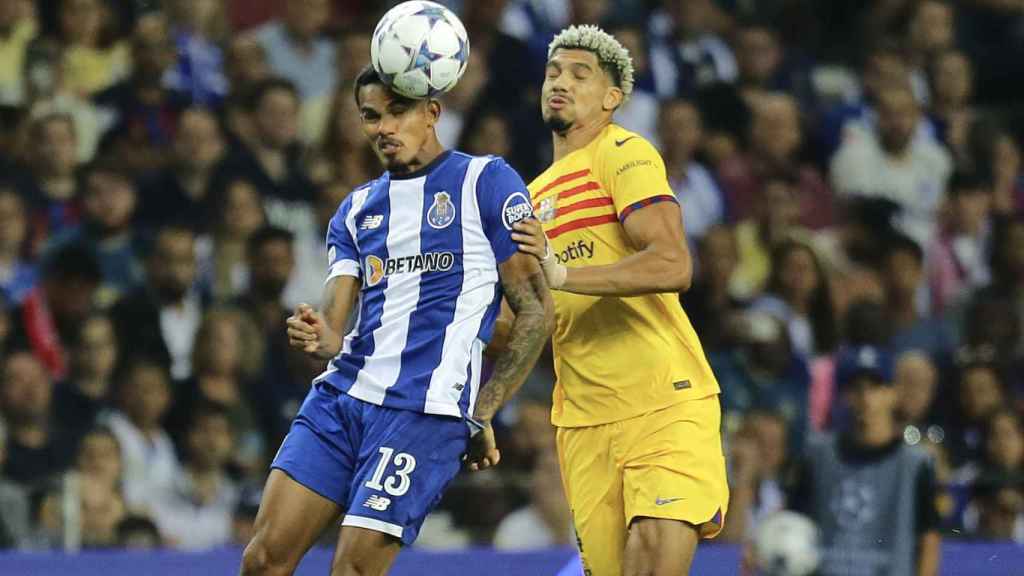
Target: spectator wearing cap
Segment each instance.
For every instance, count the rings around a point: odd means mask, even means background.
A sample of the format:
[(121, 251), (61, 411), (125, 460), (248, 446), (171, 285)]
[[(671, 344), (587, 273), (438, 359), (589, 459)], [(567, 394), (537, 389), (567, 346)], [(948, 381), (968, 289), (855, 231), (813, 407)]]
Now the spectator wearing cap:
[(898, 204), (902, 210), (899, 227), (921, 244), (928, 242), (935, 230), (938, 213), (952, 169), (951, 157), (943, 147), (935, 141), (914, 137), (921, 116), (919, 106), (906, 82), (888, 85), (881, 89), (878, 96), (877, 134), (866, 132), (847, 138), (831, 161), (830, 174), (833, 190), (842, 197), (861, 196), (886, 198)]
[(938, 531), (939, 515), (936, 505), (937, 488), (934, 468), (929, 456), (920, 447), (905, 445), (896, 420), (897, 395), (892, 383), (892, 359), (887, 351), (870, 345), (843, 349), (837, 359), (836, 379), (851, 416), (848, 426), (838, 433), (814, 438), (808, 443), (789, 494), (789, 507), (805, 514), (815, 521), (821, 533), (823, 558), (818, 572), (825, 576), (860, 573), (912, 574), (933, 576), (938, 573), (941, 538)]
[(336, 52), (333, 43), (321, 35), (331, 16), (331, 3), (327, 0), (289, 0), (278, 3), (284, 5), (282, 18), (267, 23), (256, 32), (256, 36), (268, 56), (271, 69), (278, 75), (290, 80), (297, 88), (302, 100), (313, 98), (328, 93), (334, 88), (337, 78)]
[(947, 207), (938, 233), (930, 245), (926, 253), (928, 291), (932, 314), (937, 315), (965, 298), (973, 291), (990, 283), (989, 255), (991, 200), (991, 189), (988, 183), (977, 174), (957, 171), (953, 174), (948, 191)]

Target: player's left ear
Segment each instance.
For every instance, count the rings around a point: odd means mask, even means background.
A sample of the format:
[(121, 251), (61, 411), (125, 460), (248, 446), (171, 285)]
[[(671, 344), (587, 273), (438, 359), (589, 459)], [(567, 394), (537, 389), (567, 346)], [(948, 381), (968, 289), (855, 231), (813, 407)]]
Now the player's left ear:
[(426, 102), (429, 126), (433, 127), (437, 123), (441, 114), (441, 105), (439, 100), (435, 99), (431, 99)]
[(607, 89), (602, 102), (602, 108), (606, 111), (614, 111), (623, 103), (624, 95), (621, 89), (614, 86), (612, 86)]

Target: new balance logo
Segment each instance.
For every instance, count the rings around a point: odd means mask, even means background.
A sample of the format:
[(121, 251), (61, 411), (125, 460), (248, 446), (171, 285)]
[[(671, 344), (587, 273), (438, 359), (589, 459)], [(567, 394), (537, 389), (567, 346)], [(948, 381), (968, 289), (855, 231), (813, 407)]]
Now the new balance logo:
[(388, 509), (391, 503), (391, 499), (374, 494), (372, 495), (365, 501), (363, 506), (378, 511), (384, 511)]
[(365, 230), (370, 230), (379, 228), (383, 222), (383, 215), (367, 215), (361, 224), (360, 229)]

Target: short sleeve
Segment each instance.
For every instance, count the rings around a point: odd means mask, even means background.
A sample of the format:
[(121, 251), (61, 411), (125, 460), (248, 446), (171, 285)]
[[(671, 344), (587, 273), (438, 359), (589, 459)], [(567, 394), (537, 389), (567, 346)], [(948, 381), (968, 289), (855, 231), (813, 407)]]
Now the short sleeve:
[(484, 167), (477, 182), (476, 190), (484, 232), (499, 263), (503, 262), (517, 252), (517, 246), (511, 237), (514, 223), (533, 217), (532, 204), (527, 186), (517, 172), (512, 169), (502, 158), (495, 158)]
[(339, 276), (346, 276), (361, 277), (361, 272), (358, 252), (352, 232), (347, 224), (348, 218), (352, 205), (350, 195), (341, 205), (329, 224), (326, 238), (328, 257), (328, 264), (327, 281)]
[(640, 136), (625, 133), (622, 137), (606, 144), (600, 159), (600, 175), (605, 189), (611, 194), (620, 222), (624, 222), (633, 211), (658, 202), (678, 202), (669, 185), (663, 160), (652, 144)]

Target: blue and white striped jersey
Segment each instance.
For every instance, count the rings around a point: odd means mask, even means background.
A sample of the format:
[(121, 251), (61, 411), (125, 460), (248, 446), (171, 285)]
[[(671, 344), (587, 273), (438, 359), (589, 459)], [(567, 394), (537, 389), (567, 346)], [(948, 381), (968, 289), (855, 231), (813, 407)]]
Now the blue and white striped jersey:
[(354, 191), (342, 202), (328, 229), (329, 278), (345, 275), (363, 279), (355, 325), (345, 339), (343, 349), (318, 379), (354, 397), (373, 404), (440, 415), (460, 416), (471, 414), (479, 391), (482, 352), (492, 333), (502, 295), (497, 266), (518, 251), (511, 238), (512, 224), (533, 214), (528, 190), (520, 176), (500, 158), (471, 156), (450, 150), (421, 170), (407, 176), (385, 175)]

